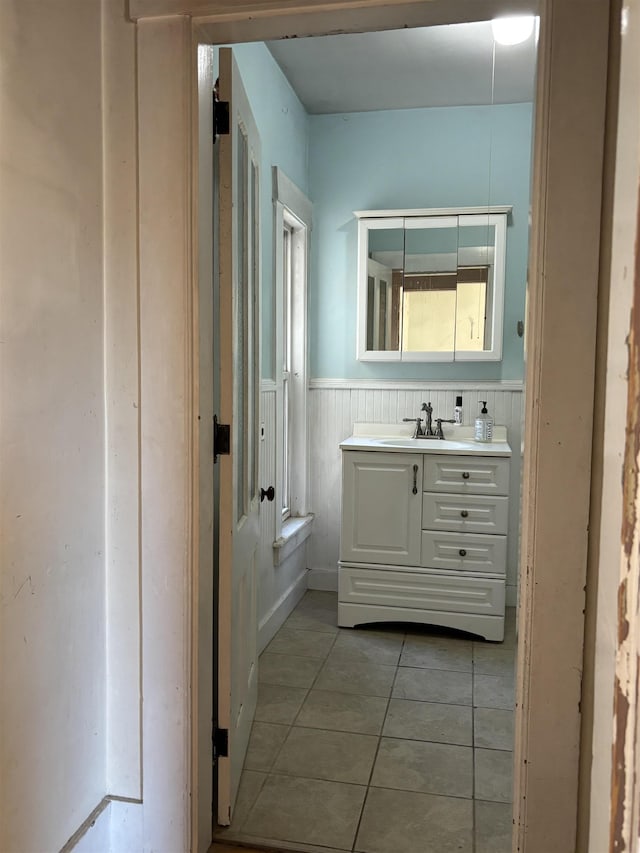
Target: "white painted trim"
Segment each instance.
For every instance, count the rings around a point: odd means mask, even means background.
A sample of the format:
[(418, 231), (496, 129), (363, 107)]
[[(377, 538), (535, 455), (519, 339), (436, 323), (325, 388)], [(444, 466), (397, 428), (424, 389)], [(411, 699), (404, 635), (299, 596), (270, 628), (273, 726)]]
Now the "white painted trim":
[(302, 545), (311, 536), (314, 516), (312, 513), (303, 517), (289, 517), (282, 525), (282, 534), (273, 544), (273, 566), (281, 564)]
[(143, 853), (143, 810), (142, 803), (134, 800), (107, 796), (98, 805), (64, 846), (59, 853), (121, 853), (125, 850), (129, 853)]
[(136, 28), (125, 20), (117, 3), (102, 4), (104, 67), (110, 69), (104, 77), (103, 97), (104, 169), (104, 356), (106, 435), (106, 509), (105, 528), (107, 699), (107, 791), (123, 797), (142, 797), (141, 607), (140, 522), (141, 503), (140, 440), (139, 305), (137, 204), (138, 200), (137, 163), (136, 91), (132, 84), (136, 73)]
[[(358, 219), (365, 218), (413, 217), (418, 216), (448, 216), (465, 215), (488, 214), (511, 214), (513, 207), (512, 205), (485, 206), (417, 209), (370, 210), (358, 210), (353, 212)], [(377, 227), (403, 227), (386, 225)]]
[(328, 591), (338, 591), (338, 569), (336, 564), (336, 568), (328, 567), (319, 567), (308, 569), (308, 589)]
[[(283, 339), (283, 229), (285, 225), (292, 229), (291, 253), (294, 260), (292, 267), (291, 344), (293, 368), (289, 377), (290, 395), (289, 401), (292, 427), (289, 434), (290, 456), (289, 510), (295, 516), (306, 516), (308, 508), (308, 474), (309, 464), (307, 451), (309, 434), (308, 411), (308, 361), (307, 306), (309, 279), (310, 238), (312, 215), (312, 203), (298, 187), (277, 167), (273, 167), (274, 232), (272, 237), (274, 245), (275, 319), (275, 334), (273, 358), (275, 367), (276, 419), (276, 436), (283, 436), (283, 357), (281, 343)], [(278, 441), (276, 447), (276, 498), (278, 506), (282, 507), (283, 482), (282, 475), (284, 464), (282, 442)], [(276, 512), (274, 539), (279, 540), (282, 530), (282, 516)]]
[(110, 846), (109, 815), (110, 801), (106, 796), (98, 804), (59, 851), (59, 853), (95, 853), (108, 853)]
[(192, 768), (192, 732), (197, 706), (193, 704), (192, 630), (198, 630), (192, 609), (194, 574), (197, 570), (198, 534), (193, 516), (194, 479), (197, 475), (193, 428), (197, 412), (194, 382), (194, 279), (192, 218), (194, 57), (189, 18), (147, 20), (137, 25), (140, 284), (141, 492), (142, 497), (141, 536), (142, 714), (142, 750), (144, 797), (144, 850), (192, 851)]
[(280, 597), (261, 621), (258, 627), (258, 652), (261, 653), (271, 640), (303, 596), (307, 588), (307, 579), (308, 573), (305, 568)]
[(312, 203), (298, 186), (277, 166), (272, 166), (273, 195), (272, 197), (274, 202), (279, 202), (287, 208), (311, 231), (313, 227), (312, 211), (313, 207)]
[(309, 380), (308, 386), (310, 390), (329, 390), (333, 389), (348, 390), (396, 390), (400, 391), (449, 389), (463, 391), (473, 391), (479, 389), (490, 391), (501, 391), (522, 392), (524, 388), (523, 380), (479, 380), (475, 381), (443, 380), (403, 380), (381, 379), (377, 380), (363, 379), (316, 378)]
[(275, 392), (277, 385), (274, 379), (260, 379), (260, 392)]

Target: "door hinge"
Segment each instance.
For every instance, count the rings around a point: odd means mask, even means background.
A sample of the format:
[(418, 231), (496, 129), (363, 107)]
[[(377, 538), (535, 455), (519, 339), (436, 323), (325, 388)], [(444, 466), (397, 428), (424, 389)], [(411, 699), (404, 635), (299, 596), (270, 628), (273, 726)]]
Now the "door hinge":
[(228, 729), (222, 729), (215, 726), (213, 733), (213, 754), (214, 760), (220, 757), (228, 757)]
[(214, 90), (213, 101), (213, 135), (214, 143), (220, 135), (228, 135), (230, 131), (229, 110), (229, 101), (219, 101)]
[(222, 424), (218, 422), (217, 415), (214, 415), (213, 422), (213, 449), (214, 463), (218, 462), (217, 461), (219, 455), (230, 455), (230, 428), (228, 424)]

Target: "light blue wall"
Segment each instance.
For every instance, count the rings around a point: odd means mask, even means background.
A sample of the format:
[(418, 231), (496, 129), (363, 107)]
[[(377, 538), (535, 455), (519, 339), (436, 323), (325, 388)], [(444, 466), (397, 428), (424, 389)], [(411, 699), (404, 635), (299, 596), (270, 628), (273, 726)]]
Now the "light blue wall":
[(308, 196), (309, 117), (277, 64), (264, 44), (234, 44), (233, 51), (260, 135), (262, 167), (261, 172), (262, 264), (262, 378), (274, 378), (274, 338), (273, 232), (272, 166), (278, 166)]
[[(517, 104), (488, 107), (458, 107), (310, 116), (309, 188), (314, 207), (314, 224), (309, 302), (310, 372), (312, 378), (418, 379), (521, 379), (523, 375), (523, 342), (516, 332), (517, 321), (524, 318), (525, 287), (527, 266), (532, 104)], [(479, 364), (398, 364), (364, 363), (356, 361), (356, 276), (357, 230), (353, 210), (471, 206), (491, 204), (513, 204), (513, 215), (508, 219), (503, 362)]]

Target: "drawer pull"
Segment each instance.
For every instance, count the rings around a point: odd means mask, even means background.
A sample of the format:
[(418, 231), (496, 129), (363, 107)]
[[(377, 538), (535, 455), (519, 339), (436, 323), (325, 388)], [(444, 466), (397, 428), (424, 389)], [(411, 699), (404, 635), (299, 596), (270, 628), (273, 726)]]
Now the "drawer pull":
[(467, 479), (469, 479), (470, 475), (470, 473), (465, 471), (465, 472), (462, 473), (462, 478), (466, 480)]
[(418, 465), (414, 463), (413, 468), (413, 487), (412, 491), (415, 496), (418, 492), (417, 485), (417, 481)]
[(462, 518), (467, 518), (469, 513), (468, 512), (467, 510), (462, 510), (460, 514)]
[(459, 554), (461, 557), (465, 557), (467, 553), (466, 549), (461, 549), (459, 550)]

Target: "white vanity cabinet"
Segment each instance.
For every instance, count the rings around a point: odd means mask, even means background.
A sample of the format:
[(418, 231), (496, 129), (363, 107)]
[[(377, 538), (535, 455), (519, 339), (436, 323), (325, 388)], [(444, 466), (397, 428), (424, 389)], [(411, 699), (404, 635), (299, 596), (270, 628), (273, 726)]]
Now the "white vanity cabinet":
[(486, 445), (481, 455), (470, 454), (438, 453), (433, 444), (424, 452), (347, 449), (342, 445), (343, 496), (339, 580), (338, 625), (345, 627), (380, 621), (409, 621), (454, 627), (493, 640), (503, 640), (507, 543), (509, 457), (489, 455)]
[(343, 455), (343, 496), (341, 534), (341, 559), (361, 563), (390, 564), (407, 566), (420, 564), (422, 529), (422, 458), (416, 454), (353, 451)]

